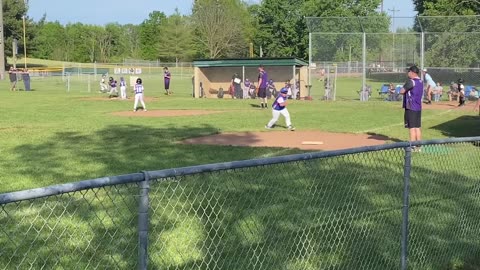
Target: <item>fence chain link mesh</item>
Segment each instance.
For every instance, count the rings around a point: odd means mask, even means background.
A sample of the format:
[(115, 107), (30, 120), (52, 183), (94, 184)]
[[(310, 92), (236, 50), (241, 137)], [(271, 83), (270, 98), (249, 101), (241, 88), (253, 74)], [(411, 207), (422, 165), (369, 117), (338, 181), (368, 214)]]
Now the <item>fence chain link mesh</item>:
[[(149, 190), (148, 269), (400, 269), (405, 152), (403, 147), (390, 149), (312, 158), (307, 153), (294, 161), (215, 171), (207, 170), (176, 176), (174, 169), (168, 177), (151, 179)], [(134, 183), (90, 189), (0, 205), (0, 269), (134, 269), (138, 267), (139, 251), (138, 220), (140, 186)], [(480, 146), (478, 142), (425, 145), (412, 154), (410, 204), (409, 269), (446, 269), (460, 262), (478, 261), (480, 237), (479, 215), (480, 201), (480, 183), (478, 175), (478, 165), (480, 161)]]
[(125, 185), (86, 190), (38, 199), (2, 205), (0, 216), (0, 269), (135, 269), (137, 264), (137, 228), (138, 188), (136, 184)]
[[(382, 152), (374, 152), (243, 169), (186, 176), (168, 179), (159, 179), (151, 184), (151, 199), (152, 219), (150, 231), (150, 265), (164, 269), (360, 269), (394, 269), (399, 263), (398, 255), (401, 218), (403, 171), (403, 148)], [(374, 175), (366, 168), (374, 168)]]

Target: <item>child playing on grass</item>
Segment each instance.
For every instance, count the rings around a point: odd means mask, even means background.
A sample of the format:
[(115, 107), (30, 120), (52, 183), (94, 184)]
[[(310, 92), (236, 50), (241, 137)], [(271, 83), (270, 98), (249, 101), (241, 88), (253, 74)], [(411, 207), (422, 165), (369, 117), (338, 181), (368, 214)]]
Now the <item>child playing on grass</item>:
[(287, 95), (288, 91), (287, 87), (285, 87), (280, 90), (280, 93), (276, 98), (272, 105), (272, 118), (269, 122), (265, 127), (267, 129), (271, 129), (275, 124), (278, 120), (280, 114), (284, 116), (288, 130), (293, 131), (296, 129), (292, 126), (289, 113), (286, 107), (287, 105)]
[(133, 111), (136, 112), (138, 107), (137, 106), (139, 101), (141, 103), (143, 107), (143, 111), (147, 111), (145, 103), (143, 97), (144, 88), (142, 84), (142, 80), (141, 78), (137, 78), (136, 83), (134, 87), (135, 98), (134, 107)]

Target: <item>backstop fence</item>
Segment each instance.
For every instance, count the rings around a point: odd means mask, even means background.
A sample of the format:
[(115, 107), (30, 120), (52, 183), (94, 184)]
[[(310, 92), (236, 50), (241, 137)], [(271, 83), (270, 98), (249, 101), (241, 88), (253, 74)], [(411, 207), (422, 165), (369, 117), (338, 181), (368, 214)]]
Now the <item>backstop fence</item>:
[(0, 269), (306, 269), (447, 269), (480, 263), (480, 136), (384, 145), (326, 152), (319, 152), (154, 171), (102, 178), (10, 193), (0, 194)]
[[(312, 94), (318, 96), (324, 95), (325, 90), (326, 70), (331, 70), (335, 65), (339, 77), (356, 77), (358, 82), (352, 85), (352, 80), (339, 80), (337, 85), (338, 89), (347, 89), (351, 92), (357, 92), (364, 89), (369, 85), (378, 89), (381, 84), (393, 82), (395, 84), (403, 83), (406, 79), (405, 68), (416, 63), (422, 69), (426, 68), (435, 81), (439, 82), (448, 87), (452, 81), (456, 82), (460, 78), (464, 79), (466, 85), (480, 86), (480, 44), (475, 41), (480, 40), (480, 16), (428, 16), (406, 17), (390, 17), (384, 14), (378, 16), (362, 17), (307, 17), (307, 24), (309, 31), (309, 62), (311, 67), (309, 85), (313, 85)], [(351, 98), (348, 92), (340, 93), (340, 97)]]

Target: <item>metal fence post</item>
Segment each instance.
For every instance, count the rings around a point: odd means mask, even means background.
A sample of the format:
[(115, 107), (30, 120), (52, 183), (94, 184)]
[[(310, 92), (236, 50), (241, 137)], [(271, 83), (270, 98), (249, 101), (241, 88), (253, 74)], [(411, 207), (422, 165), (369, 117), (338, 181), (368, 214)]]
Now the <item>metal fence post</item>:
[(409, 211), (409, 200), (410, 184), (411, 162), (411, 156), (412, 150), (411, 146), (405, 147), (404, 179), (403, 199), (402, 214), (402, 228), (401, 251), (401, 269), (406, 270), (408, 266), (408, 233)]
[(140, 197), (139, 202), (138, 225), (139, 249), (139, 264), (138, 269), (143, 270), (147, 270), (148, 258), (148, 226), (149, 220), (148, 215), (149, 203), (149, 199), (148, 195), (149, 191), (149, 182), (150, 178), (148, 172), (143, 171), (144, 176), (144, 180), (140, 184)]

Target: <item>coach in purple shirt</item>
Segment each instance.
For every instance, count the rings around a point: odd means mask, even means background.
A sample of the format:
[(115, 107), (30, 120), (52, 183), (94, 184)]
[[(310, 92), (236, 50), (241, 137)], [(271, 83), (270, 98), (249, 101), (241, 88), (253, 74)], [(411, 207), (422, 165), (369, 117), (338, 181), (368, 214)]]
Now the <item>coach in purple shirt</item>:
[(262, 109), (268, 107), (267, 99), (267, 89), (268, 75), (266, 71), (264, 70), (264, 66), (260, 65), (258, 69), (259, 73), (258, 78), (258, 90), (257, 95), (260, 99)]
[(409, 79), (406, 82), (400, 92), (404, 97), (403, 100), (403, 104), (402, 108), (406, 109), (405, 110), (404, 117), (405, 128), (409, 128), (409, 133), (410, 141), (414, 141), (421, 140), (421, 116), (422, 106), (423, 86), (423, 82), (419, 76), (420, 72), (419, 68), (416, 66), (410, 66), (407, 71), (408, 71), (407, 75)]

